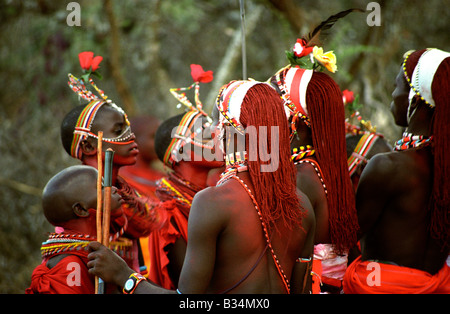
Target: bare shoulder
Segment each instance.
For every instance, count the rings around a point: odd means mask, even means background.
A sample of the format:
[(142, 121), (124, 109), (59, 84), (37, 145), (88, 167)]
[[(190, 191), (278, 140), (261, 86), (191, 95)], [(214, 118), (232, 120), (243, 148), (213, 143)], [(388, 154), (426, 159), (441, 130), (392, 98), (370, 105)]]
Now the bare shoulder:
[(228, 206), (235, 200), (233, 188), (234, 188), (233, 183), (229, 182), (234, 180), (229, 180), (223, 184), (219, 186), (208, 187), (202, 190), (196, 194), (193, 200), (193, 205), (202, 206), (207, 206), (214, 205), (215, 208), (222, 208), (225, 204)]
[(304, 227), (308, 227), (308, 228), (315, 224), (315, 213), (312, 205), (310, 200), (307, 195), (297, 188), (297, 194), (299, 198), (300, 205), (305, 215), (304, 218), (303, 223)]
[(318, 175), (319, 169), (314, 165), (308, 162), (304, 162), (296, 165), (297, 173), (297, 187), (302, 191), (309, 197), (312, 204), (316, 204), (317, 200), (324, 196), (322, 195), (324, 192), (323, 184), (320, 179)]
[(316, 168), (312, 163), (308, 162), (303, 162), (296, 165), (297, 172), (303, 176), (316, 177), (317, 177), (317, 172)]
[[(373, 183), (387, 184), (387, 183), (395, 181), (398, 177), (394, 175), (403, 169), (406, 161), (404, 156), (397, 152), (388, 152), (386, 153), (381, 153), (376, 155), (370, 159), (361, 176), (361, 181), (369, 181)], [(386, 181), (389, 176), (390, 180)]]
[(376, 184), (377, 183), (381, 185), (389, 185), (394, 186), (398, 184), (404, 185), (409, 177), (410, 178), (415, 172), (415, 161), (413, 156), (407, 152), (393, 152), (381, 153), (374, 156), (368, 163), (361, 176), (361, 181), (369, 181)]

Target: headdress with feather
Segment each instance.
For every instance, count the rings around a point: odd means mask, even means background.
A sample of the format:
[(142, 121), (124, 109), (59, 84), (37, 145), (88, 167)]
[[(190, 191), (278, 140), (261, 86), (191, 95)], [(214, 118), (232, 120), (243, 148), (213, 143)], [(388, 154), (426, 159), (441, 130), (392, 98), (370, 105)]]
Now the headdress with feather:
[(336, 58), (332, 51), (324, 53), (321, 47), (321, 42), (320, 38), (327, 34), (324, 33), (330, 29), (337, 21), (352, 12), (366, 12), (361, 9), (347, 9), (331, 16), (322, 22), (309, 33), (299, 38), (291, 51), (286, 51), (286, 55), (292, 66), (299, 66), (306, 69), (320, 70), (324, 67), (333, 73), (337, 70), (336, 63)]
[[(196, 136), (200, 134), (204, 128), (209, 127), (212, 120), (204, 110), (199, 94), (200, 83), (210, 83), (213, 79), (213, 71), (204, 71), (201, 65), (191, 64), (191, 75), (194, 81), (194, 83), (187, 87), (172, 88), (168, 91), (180, 102), (178, 106), (184, 105), (187, 112), (182, 118), (179, 124), (172, 134), (172, 140), (167, 149), (162, 162), (171, 167), (185, 157), (181, 151), (183, 146), (189, 143), (199, 147), (212, 149), (212, 147), (206, 143), (196, 140)], [(192, 90), (190, 89), (195, 88), (195, 103), (193, 104), (186, 95), (186, 91)], [(201, 118), (206, 118), (207, 122), (203, 123)]]
[(276, 87), (284, 101), (286, 114), (291, 123), (291, 137), (296, 133), (295, 122), (299, 118), (309, 126), (310, 125), (306, 101), (306, 91), (314, 71), (321, 71), (325, 68), (333, 73), (337, 70), (336, 57), (332, 51), (324, 53), (321, 44), (320, 38), (340, 19), (352, 12), (366, 12), (361, 9), (347, 9), (331, 16), (322, 22), (309, 33), (298, 40), (290, 51), (286, 51), (286, 55), (290, 63), (289, 65), (281, 69), (274, 75), (269, 80), (272, 86)]

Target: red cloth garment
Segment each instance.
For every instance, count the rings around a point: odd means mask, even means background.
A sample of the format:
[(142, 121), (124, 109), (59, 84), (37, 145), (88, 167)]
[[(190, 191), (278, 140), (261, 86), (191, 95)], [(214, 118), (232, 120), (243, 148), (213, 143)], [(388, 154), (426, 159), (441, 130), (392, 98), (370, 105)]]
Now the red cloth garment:
[(187, 231), (189, 207), (181, 206), (174, 201), (166, 201), (162, 206), (171, 211), (167, 225), (159, 230), (151, 233), (148, 239), (149, 255), (149, 262), (151, 266), (147, 277), (152, 281), (166, 289), (175, 289), (176, 287), (169, 275), (168, 268), (167, 268), (170, 262), (168, 256), (168, 246), (175, 243), (176, 240), (180, 237), (187, 242)]
[[(87, 265), (87, 258), (78, 256), (71, 254), (64, 258), (57, 264), (53, 268), (49, 269), (46, 265), (48, 259), (44, 259), (40, 265), (36, 267), (32, 274), (32, 279), (30, 287), (26, 289), (25, 294), (92, 294), (95, 292), (94, 283), (94, 276), (89, 275)], [(87, 256), (87, 251), (85, 255)]]
[[(140, 167), (132, 166), (121, 168), (120, 172), (120, 176), (135, 190), (139, 193), (142, 197), (147, 198), (149, 204), (153, 204), (150, 206), (155, 206), (154, 204), (159, 203), (159, 199), (156, 195), (156, 191), (159, 181), (163, 175), (161, 172), (151, 169)], [(150, 259), (148, 250), (148, 246), (149, 240), (148, 236), (144, 236), (139, 239), (143, 261), (148, 271), (150, 268)], [(160, 216), (159, 221), (164, 220)]]
[[(348, 266), (343, 283), (345, 293), (350, 294), (431, 294), (435, 293), (440, 294), (446, 294), (450, 293), (450, 267), (445, 263), (439, 272), (434, 275), (428, 273), (417, 269), (382, 263), (377, 263), (380, 268), (379, 274), (376, 273), (377, 270), (368, 263), (375, 263), (370, 261), (361, 261), (361, 255), (353, 263)], [(379, 276), (379, 283), (376, 276)]]
[(168, 177), (162, 180), (157, 190), (157, 194), (162, 202), (156, 209), (161, 212), (166, 212), (167, 216), (167, 223), (161, 228), (151, 233), (149, 236), (148, 246), (149, 250), (150, 268), (147, 278), (166, 289), (175, 289), (176, 285), (170, 278), (167, 266), (170, 262), (168, 256), (168, 247), (180, 238), (187, 242), (187, 235), (188, 219), (191, 203), (194, 195), (201, 189), (178, 177), (176, 174), (171, 173)]

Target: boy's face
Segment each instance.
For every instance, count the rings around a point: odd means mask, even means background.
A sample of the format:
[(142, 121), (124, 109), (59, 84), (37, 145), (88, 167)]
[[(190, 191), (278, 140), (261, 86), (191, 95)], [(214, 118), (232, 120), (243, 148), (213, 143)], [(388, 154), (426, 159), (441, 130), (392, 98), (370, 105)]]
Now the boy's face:
[[(76, 191), (72, 191), (78, 196), (77, 198), (82, 200), (82, 206), (86, 209), (97, 209), (97, 177), (93, 177), (85, 180), (78, 185), (78, 189), (73, 189)], [(118, 189), (114, 185), (111, 189), (111, 211), (117, 210), (123, 202), (121, 195), (118, 193)], [(103, 200), (105, 196), (104, 193), (104, 188), (102, 188)]]
[[(116, 139), (112, 142), (107, 142), (103, 141), (102, 146), (102, 150), (105, 151), (109, 148), (114, 149), (114, 164), (122, 166), (131, 165), (135, 164), (137, 156), (139, 153), (138, 146), (135, 141), (135, 137), (130, 128), (123, 114), (112, 107), (104, 104), (99, 110), (92, 125), (92, 132), (96, 134), (100, 131), (103, 131), (103, 139)], [(93, 138), (87, 138), (95, 148), (97, 145), (97, 140)]]

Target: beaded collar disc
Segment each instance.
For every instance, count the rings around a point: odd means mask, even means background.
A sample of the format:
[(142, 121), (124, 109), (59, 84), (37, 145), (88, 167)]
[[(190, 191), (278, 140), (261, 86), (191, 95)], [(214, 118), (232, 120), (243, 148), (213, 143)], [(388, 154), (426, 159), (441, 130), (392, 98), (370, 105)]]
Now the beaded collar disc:
[(405, 132), (403, 135), (402, 139), (398, 140), (395, 144), (394, 149), (396, 151), (401, 151), (406, 150), (411, 148), (424, 147), (431, 145), (433, 141), (433, 136), (427, 137), (420, 135), (414, 135), (410, 133)]

